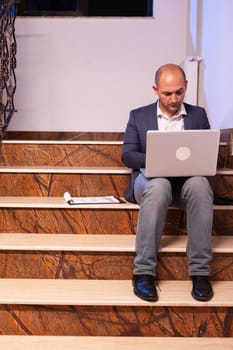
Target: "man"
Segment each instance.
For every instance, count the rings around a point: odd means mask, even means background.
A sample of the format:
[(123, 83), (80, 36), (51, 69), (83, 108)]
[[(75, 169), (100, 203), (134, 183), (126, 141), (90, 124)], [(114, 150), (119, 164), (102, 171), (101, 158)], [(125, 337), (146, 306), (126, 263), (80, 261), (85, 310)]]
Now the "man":
[(213, 291), (209, 278), (210, 268), (209, 264), (212, 256), (211, 247), (212, 224), (213, 218), (213, 192), (206, 177), (199, 176), (178, 178), (147, 178), (140, 172), (140, 168), (145, 168), (146, 136), (147, 130), (155, 129), (162, 130), (205, 129), (211, 128), (204, 108), (183, 103), (187, 85), (187, 81), (184, 72), (180, 66), (173, 64), (167, 64), (160, 67), (155, 75), (155, 83), (153, 89), (158, 98), (157, 102), (131, 111), (124, 138), (122, 154), (122, 160), (127, 167), (132, 168), (131, 180), (125, 194), (127, 200), (140, 204), (136, 240), (136, 248), (135, 267), (133, 277), (134, 292), (138, 297), (148, 301), (155, 301), (159, 298), (155, 286), (156, 274), (157, 254), (168, 208), (174, 198), (179, 198), (186, 208), (187, 216), (188, 241), (186, 250), (189, 261), (189, 273), (193, 282), (192, 297), (200, 301), (208, 301), (213, 297)]

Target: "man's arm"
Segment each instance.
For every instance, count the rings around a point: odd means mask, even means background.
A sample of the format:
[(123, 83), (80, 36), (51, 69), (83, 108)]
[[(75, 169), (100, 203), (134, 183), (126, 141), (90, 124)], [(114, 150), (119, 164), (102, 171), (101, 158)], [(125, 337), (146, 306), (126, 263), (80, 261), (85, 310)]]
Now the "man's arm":
[(145, 166), (145, 153), (141, 151), (141, 145), (139, 131), (138, 127), (135, 120), (134, 111), (131, 111), (130, 114), (124, 137), (124, 140), (122, 152), (122, 158), (121, 158), (123, 162), (128, 168), (137, 169), (144, 168)]
[(187, 113), (187, 117), (184, 117), (184, 123), (185, 129), (210, 129), (210, 125), (206, 112), (204, 108), (199, 106), (194, 106), (187, 104), (185, 104), (186, 111)]
[(206, 112), (204, 108), (203, 109), (203, 129), (210, 129), (211, 128), (210, 125)]

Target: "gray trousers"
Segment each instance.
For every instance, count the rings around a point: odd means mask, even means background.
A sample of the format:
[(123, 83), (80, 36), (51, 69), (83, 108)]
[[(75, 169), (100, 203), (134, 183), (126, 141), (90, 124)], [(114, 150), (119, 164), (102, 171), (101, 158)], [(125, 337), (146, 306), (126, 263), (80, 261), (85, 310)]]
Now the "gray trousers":
[(190, 276), (199, 275), (209, 275), (210, 271), (209, 263), (212, 257), (212, 251), (211, 247), (212, 239), (213, 205), (213, 192), (206, 177), (199, 176), (184, 178), (156, 178), (148, 179), (141, 173), (137, 178), (134, 187), (134, 192), (136, 200), (140, 207), (138, 216), (138, 220), (136, 240), (136, 256), (134, 262), (135, 265), (134, 274), (147, 274), (156, 276), (157, 254), (160, 245), (160, 241), (167, 213), (168, 207), (171, 203), (177, 201), (186, 208), (188, 238), (186, 250), (189, 262), (188, 270)]

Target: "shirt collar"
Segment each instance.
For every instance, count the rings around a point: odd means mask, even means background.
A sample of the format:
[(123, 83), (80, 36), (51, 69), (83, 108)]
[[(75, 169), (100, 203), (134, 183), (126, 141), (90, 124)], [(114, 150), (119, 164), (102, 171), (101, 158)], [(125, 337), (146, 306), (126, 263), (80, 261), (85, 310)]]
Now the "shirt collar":
[[(185, 103), (182, 103), (180, 108), (177, 112), (172, 118), (177, 118), (181, 116), (186, 116), (187, 114), (184, 104)], [(164, 117), (168, 118), (161, 110), (159, 106), (159, 102), (158, 100), (157, 107), (157, 117)]]

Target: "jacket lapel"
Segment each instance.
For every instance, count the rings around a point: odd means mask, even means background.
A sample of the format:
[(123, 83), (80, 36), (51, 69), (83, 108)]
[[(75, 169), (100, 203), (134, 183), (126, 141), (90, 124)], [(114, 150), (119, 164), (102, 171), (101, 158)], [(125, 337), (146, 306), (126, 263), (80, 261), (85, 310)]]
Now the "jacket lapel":
[(149, 112), (148, 117), (148, 128), (146, 129), (151, 130), (158, 130), (157, 113), (157, 102), (153, 104), (152, 107)]
[(187, 115), (185, 116), (184, 117), (184, 129), (187, 130), (192, 129), (192, 115), (190, 111), (189, 105), (185, 104), (184, 103)]

